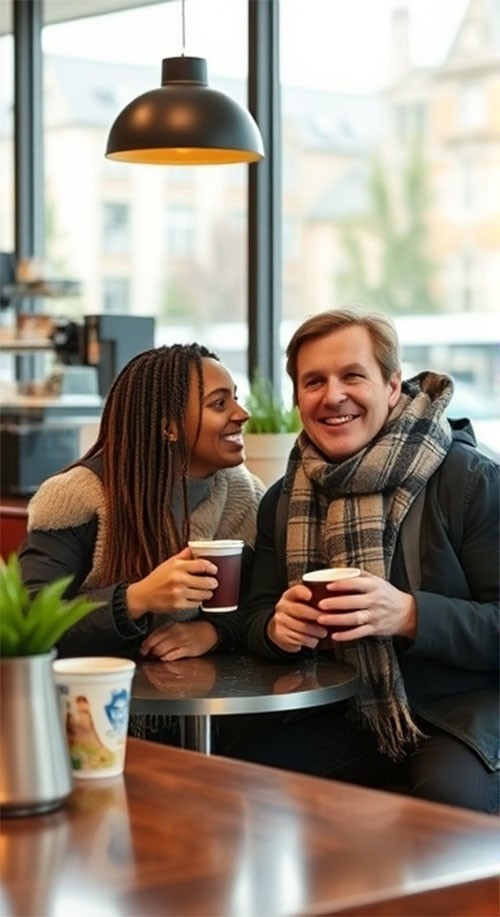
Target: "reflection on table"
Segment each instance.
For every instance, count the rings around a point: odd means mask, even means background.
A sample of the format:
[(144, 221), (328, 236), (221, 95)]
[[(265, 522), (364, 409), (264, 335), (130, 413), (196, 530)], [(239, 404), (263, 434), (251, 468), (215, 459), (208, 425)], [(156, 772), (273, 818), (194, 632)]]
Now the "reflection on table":
[(131, 714), (179, 715), (184, 718), (183, 746), (209, 754), (211, 750), (211, 716), (269, 712), (306, 708), (337, 702), (353, 696), (357, 687), (357, 673), (353, 667), (337, 662), (332, 655), (327, 653), (305, 659), (277, 661), (247, 654), (230, 654), (207, 656), (170, 662), (151, 661), (138, 664), (132, 687)]

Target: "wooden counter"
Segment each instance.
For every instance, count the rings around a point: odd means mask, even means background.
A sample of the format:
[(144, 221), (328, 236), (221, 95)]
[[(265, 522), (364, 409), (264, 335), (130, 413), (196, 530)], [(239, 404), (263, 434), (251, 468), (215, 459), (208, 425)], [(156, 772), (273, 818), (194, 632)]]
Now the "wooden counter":
[(0, 849), (3, 883), (0, 912), (11, 917), (55, 917), (60, 914), (157, 915), (179, 917), (275, 917), (279, 915), (460, 915), (498, 915), (499, 834), (497, 818), (381, 792), (129, 739), (125, 778), (78, 781), (67, 806), (50, 815), (1, 820)]

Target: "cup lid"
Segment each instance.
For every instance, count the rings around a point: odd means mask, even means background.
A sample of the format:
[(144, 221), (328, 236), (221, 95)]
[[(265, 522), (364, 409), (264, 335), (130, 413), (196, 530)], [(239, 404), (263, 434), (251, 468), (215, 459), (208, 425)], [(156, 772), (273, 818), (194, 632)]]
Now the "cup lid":
[(195, 555), (212, 556), (221, 556), (241, 554), (244, 546), (244, 541), (236, 539), (227, 539), (225, 540), (211, 540), (188, 541), (188, 545)]
[(331, 582), (356, 577), (361, 574), (361, 569), (354, 567), (338, 567), (336, 568), (329, 568), (310, 571), (304, 574), (302, 580), (308, 582)]
[(108, 674), (114, 672), (128, 672), (133, 671), (136, 667), (136, 663), (132, 660), (126, 658), (114, 657), (92, 657), (78, 657), (58, 659), (53, 662), (53, 671), (60, 674)]

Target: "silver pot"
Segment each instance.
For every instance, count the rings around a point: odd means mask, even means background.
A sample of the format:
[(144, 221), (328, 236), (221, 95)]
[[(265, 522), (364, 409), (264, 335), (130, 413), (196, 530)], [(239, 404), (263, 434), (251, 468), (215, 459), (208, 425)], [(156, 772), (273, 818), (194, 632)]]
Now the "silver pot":
[(61, 805), (72, 790), (72, 781), (67, 743), (64, 733), (56, 692), (52, 666), (55, 652), (33, 656), (0, 658), (0, 810), (3, 815), (29, 815), (51, 811)]

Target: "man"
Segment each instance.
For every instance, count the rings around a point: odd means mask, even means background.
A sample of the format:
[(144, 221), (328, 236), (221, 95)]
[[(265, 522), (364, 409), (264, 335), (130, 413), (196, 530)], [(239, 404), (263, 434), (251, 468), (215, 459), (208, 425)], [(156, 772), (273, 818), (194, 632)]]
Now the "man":
[[(355, 701), (285, 716), (267, 732), (245, 737), (231, 753), (267, 764), (379, 787), (403, 779), (413, 795), (490, 812), (498, 810), (498, 466), (474, 448), (475, 441), (468, 422), (450, 423), (445, 415), (454, 387), (449, 376), (428, 372), (402, 383), (399, 345), (394, 327), (387, 316), (353, 307), (323, 313), (306, 320), (293, 335), (287, 350), (287, 368), (304, 428), (290, 455), (286, 475), (264, 495), (259, 512), (254, 571), (247, 611), (249, 647), (274, 656), (313, 652), (326, 646), (340, 659), (357, 666), (361, 686)], [(349, 581), (350, 593), (345, 595), (345, 583), (330, 584), (331, 596), (313, 607), (309, 588), (300, 582), (304, 571), (331, 566), (360, 566), (363, 574)], [(403, 548), (412, 533), (416, 543), (405, 555)], [(342, 632), (327, 630), (342, 624)]]

